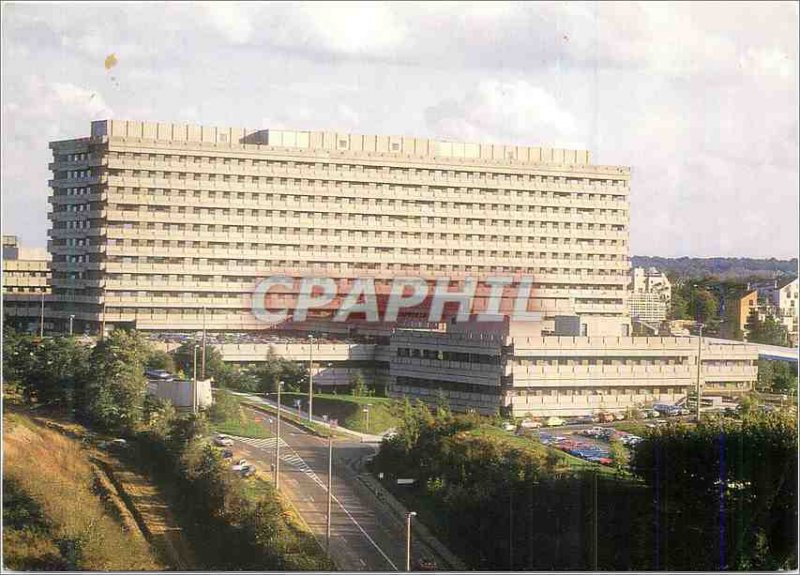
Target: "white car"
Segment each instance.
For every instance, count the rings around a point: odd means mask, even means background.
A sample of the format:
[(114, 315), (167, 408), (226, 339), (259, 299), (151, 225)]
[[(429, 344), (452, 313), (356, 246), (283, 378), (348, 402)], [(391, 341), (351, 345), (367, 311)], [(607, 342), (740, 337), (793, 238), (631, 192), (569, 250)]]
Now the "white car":
[(233, 445), (233, 440), (229, 437), (225, 435), (220, 434), (215, 437), (214, 442), (217, 446), (229, 447)]
[(246, 470), (245, 469), (250, 466), (246, 459), (241, 459), (231, 466), (231, 470), (239, 472)]

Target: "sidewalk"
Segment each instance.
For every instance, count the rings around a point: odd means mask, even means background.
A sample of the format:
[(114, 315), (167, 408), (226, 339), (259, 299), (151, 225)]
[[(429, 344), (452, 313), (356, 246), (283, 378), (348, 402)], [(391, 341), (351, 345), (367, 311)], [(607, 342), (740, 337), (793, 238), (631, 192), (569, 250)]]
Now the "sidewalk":
[[(358, 439), (363, 443), (381, 443), (383, 436), (368, 434), (348, 429), (337, 424), (336, 431)], [(267, 399), (262, 396), (240, 392), (231, 391), (232, 394), (246, 398), (255, 403), (260, 403), (271, 407), (277, 410), (277, 402)], [(313, 423), (329, 429), (331, 424), (319, 417), (314, 416)], [(298, 409), (292, 408), (282, 405), (281, 412), (294, 415), (298, 415)], [(300, 410), (299, 413), (301, 418), (308, 420), (308, 412)]]
[[(413, 524), (415, 537), (421, 540), (437, 554), (449, 564), (450, 569), (443, 569), (444, 566), (440, 565), (438, 570), (467, 571), (467, 566), (443, 544), (439, 541), (421, 521), (417, 520)], [(376, 479), (369, 473), (362, 473), (358, 475), (358, 480), (380, 500), (384, 503), (400, 518), (405, 522), (408, 511), (400, 501), (381, 485), (380, 481)]]

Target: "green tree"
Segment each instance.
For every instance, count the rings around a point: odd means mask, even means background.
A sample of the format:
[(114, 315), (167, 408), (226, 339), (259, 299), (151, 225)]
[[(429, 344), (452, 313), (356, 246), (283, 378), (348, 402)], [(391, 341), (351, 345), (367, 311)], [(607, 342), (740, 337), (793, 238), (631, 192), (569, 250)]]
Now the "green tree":
[(627, 468), (630, 460), (630, 456), (627, 450), (618, 439), (612, 439), (609, 448), (610, 457), (617, 471), (622, 471)]
[(350, 377), (350, 385), (351, 395), (355, 397), (364, 397), (367, 393), (367, 386), (363, 375), (359, 369)]
[(94, 347), (89, 361), (90, 373), (86, 388), (86, 415), (98, 425), (111, 431), (132, 432), (142, 420), (146, 390), (146, 379), (144, 375), (144, 364), (151, 351), (149, 343), (140, 335), (134, 331), (114, 330), (110, 335), (104, 338)]
[[(197, 354), (197, 377), (202, 378), (202, 348), (197, 342), (189, 341), (183, 344), (173, 351), (173, 357), (176, 368), (182, 371), (188, 379), (193, 377), (194, 370), (195, 346), (198, 345)], [(205, 349), (206, 353), (206, 378), (212, 378), (218, 383), (222, 379), (229, 375), (226, 371), (226, 364), (223, 362), (221, 352), (213, 346), (207, 345)]]
[(163, 350), (157, 349), (153, 349), (149, 356), (147, 358), (145, 363), (146, 369), (160, 370), (164, 370), (170, 373), (175, 373), (176, 370), (176, 366), (172, 355)]
[(225, 390), (221, 390), (215, 393), (214, 401), (208, 412), (208, 416), (211, 421), (216, 423), (220, 423), (228, 421), (239, 421), (241, 418), (241, 411), (239, 402), (234, 395)]
[(705, 324), (709, 324), (718, 320), (718, 303), (714, 295), (707, 290), (700, 287), (696, 287), (692, 286), (687, 302), (686, 312), (689, 318)]
[(753, 309), (750, 313), (746, 322), (747, 340), (751, 342), (785, 347), (789, 345), (789, 335), (786, 327), (775, 319), (771, 314), (767, 314), (763, 322), (759, 317), (757, 310)]

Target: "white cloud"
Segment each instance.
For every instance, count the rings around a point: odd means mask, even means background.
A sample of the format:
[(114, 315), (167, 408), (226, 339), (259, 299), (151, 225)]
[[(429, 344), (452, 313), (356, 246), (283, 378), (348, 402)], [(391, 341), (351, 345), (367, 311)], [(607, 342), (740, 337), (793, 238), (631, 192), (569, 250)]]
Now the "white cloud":
[(556, 146), (574, 142), (578, 132), (575, 117), (563, 108), (552, 94), (540, 87), (521, 80), (506, 81), (492, 80), (483, 80), (473, 89), (465, 93), (460, 100), (446, 99), (427, 109), (426, 114), (430, 131), (447, 138), (475, 141), (493, 139), (500, 143), (520, 143)]

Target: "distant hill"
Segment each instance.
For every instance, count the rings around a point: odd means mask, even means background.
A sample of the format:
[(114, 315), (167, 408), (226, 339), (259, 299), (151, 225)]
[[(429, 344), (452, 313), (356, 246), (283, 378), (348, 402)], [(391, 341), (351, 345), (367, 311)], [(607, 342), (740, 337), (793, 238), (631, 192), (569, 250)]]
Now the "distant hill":
[(712, 276), (722, 279), (729, 280), (749, 278), (781, 278), (789, 276), (793, 277), (797, 276), (798, 268), (798, 258), (782, 260), (773, 258), (766, 259), (746, 258), (727, 258), (723, 257), (707, 258), (693, 258), (689, 257), (673, 258), (642, 256), (632, 256), (631, 261), (632, 267), (654, 267), (670, 275), (674, 275), (680, 278), (699, 278)]

